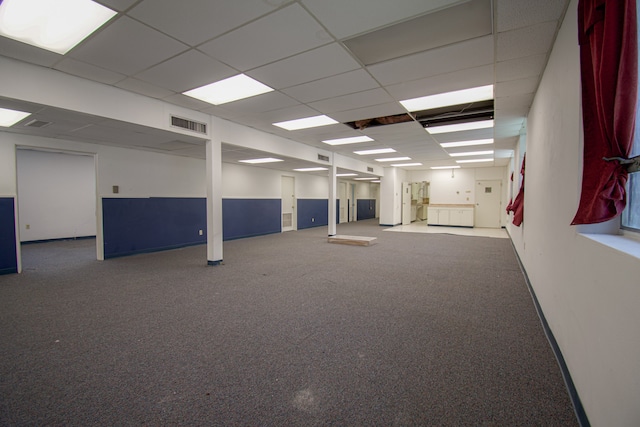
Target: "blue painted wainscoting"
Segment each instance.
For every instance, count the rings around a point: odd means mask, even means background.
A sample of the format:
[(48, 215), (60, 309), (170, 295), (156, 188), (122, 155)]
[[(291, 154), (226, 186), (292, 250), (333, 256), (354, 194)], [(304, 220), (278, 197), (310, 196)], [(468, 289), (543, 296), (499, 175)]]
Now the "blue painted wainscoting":
[(206, 243), (206, 198), (163, 198), (102, 198), (103, 212), (104, 254), (105, 258), (109, 258), (176, 248)]
[[(297, 199), (297, 230), (328, 225), (328, 199)], [(339, 223), (339, 200), (336, 200), (336, 223)]]
[(357, 199), (357, 220), (363, 220), (375, 218), (376, 206), (376, 199)]
[(281, 199), (222, 199), (223, 229), (223, 240), (231, 240), (248, 237), (256, 236), (281, 232), (281, 227), (282, 205)]
[(15, 223), (15, 201), (13, 197), (2, 197), (0, 200), (0, 274), (6, 274), (17, 273), (17, 263)]

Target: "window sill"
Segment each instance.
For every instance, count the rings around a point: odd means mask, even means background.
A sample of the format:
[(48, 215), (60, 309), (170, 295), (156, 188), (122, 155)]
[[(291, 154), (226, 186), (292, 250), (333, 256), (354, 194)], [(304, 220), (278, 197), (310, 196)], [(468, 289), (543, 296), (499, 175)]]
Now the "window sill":
[(599, 234), (585, 233), (579, 233), (581, 236), (611, 248), (617, 251), (636, 258), (640, 260), (640, 240), (635, 237), (629, 236), (628, 234), (636, 234), (628, 231), (626, 235)]

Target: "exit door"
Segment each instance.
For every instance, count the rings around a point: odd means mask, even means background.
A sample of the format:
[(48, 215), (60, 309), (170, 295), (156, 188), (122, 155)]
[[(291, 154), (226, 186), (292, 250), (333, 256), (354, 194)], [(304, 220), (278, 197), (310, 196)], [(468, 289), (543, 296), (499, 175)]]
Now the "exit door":
[(281, 181), (282, 218), (282, 232), (295, 230), (296, 223), (295, 218), (295, 207), (296, 203), (295, 194), (295, 184), (294, 177), (286, 176), (282, 176)]
[(411, 183), (403, 182), (402, 185), (402, 225), (407, 225), (411, 224), (411, 202), (412, 198), (411, 189)]

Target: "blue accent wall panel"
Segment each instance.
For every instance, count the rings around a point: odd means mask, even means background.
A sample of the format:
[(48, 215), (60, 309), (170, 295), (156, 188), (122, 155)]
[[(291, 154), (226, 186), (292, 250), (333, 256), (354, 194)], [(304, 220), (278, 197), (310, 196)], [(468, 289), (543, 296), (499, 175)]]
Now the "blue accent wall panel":
[[(103, 212), (104, 252), (105, 258), (111, 258), (139, 253), (150, 252), (206, 243), (206, 198), (103, 198)], [(203, 234), (199, 236), (199, 230), (203, 230)]]
[(375, 218), (376, 206), (376, 199), (357, 199), (357, 220), (362, 220)]
[(281, 231), (282, 204), (281, 199), (222, 199), (223, 227), (223, 240), (229, 240), (282, 232)]
[(303, 229), (328, 225), (328, 199), (297, 199), (297, 229)]
[(15, 230), (15, 202), (13, 197), (7, 198), (0, 198), (0, 274), (4, 274), (17, 273), (16, 237)]

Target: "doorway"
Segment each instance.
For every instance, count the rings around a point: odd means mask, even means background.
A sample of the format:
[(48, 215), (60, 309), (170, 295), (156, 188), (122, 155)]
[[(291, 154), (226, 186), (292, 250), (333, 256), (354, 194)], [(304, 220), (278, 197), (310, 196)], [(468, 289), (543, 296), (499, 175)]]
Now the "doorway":
[[(98, 223), (95, 156), (93, 154), (44, 150), (19, 147), (16, 149), (18, 221), (20, 252), (21, 259), (19, 263), (22, 268), (32, 268), (34, 263), (39, 263), (38, 253), (54, 252), (57, 257), (71, 252), (61, 248), (62, 242), (84, 240), (73, 245), (80, 251), (89, 251), (84, 255), (95, 261), (99, 254), (97, 238)], [(35, 242), (47, 242), (46, 247), (36, 250), (26, 249), (23, 245)], [(74, 258), (83, 258), (75, 253)]]
[(281, 176), (281, 189), (282, 211), (282, 232), (291, 231), (296, 230), (295, 205), (296, 207), (295, 188), (295, 178), (290, 176)]
[(339, 223), (343, 223), (348, 222), (348, 205), (347, 186), (347, 182), (340, 182), (339, 185)]
[(407, 225), (411, 224), (411, 220), (412, 216), (411, 214), (412, 202), (412, 192), (411, 194), (412, 187), (411, 183), (403, 182), (402, 185), (402, 225)]
[(476, 181), (476, 191), (475, 197), (476, 201), (475, 216), (475, 227), (486, 228), (501, 228), (501, 206), (502, 184), (501, 180), (483, 180), (481, 181)]

